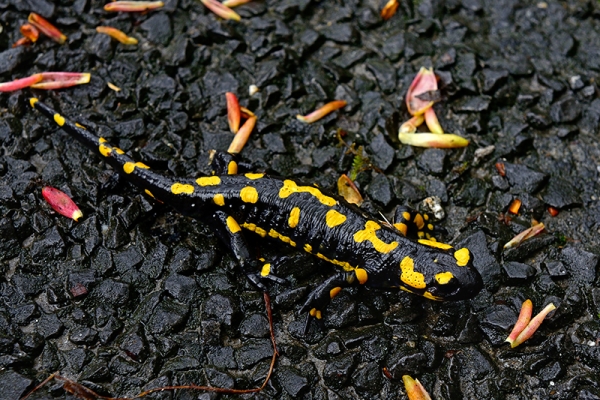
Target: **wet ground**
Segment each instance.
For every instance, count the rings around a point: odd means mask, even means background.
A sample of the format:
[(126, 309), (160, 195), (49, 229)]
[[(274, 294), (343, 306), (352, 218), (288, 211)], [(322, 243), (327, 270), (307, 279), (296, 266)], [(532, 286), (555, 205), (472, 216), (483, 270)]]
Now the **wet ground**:
[[(473, 301), (438, 303), (404, 293), (351, 289), (335, 298), (325, 316), (326, 329), (303, 335), (305, 316), (297, 314), (309, 290), (334, 271), (306, 255), (256, 241), (260, 254), (267, 258), (285, 254), (291, 258), (280, 273), (291, 280), (290, 287), (271, 285), (276, 333), (280, 354), (273, 377), (259, 398), (340, 399), (344, 398), (405, 399), (401, 376), (406, 373), (421, 380), (434, 399), (600, 399), (599, 172), (600, 168), (598, 74), (600, 70), (600, 6), (597, 1), (535, 2), (465, 0), (402, 2), (397, 14), (387, 22), (379, 17), (382, 1), (254, 1), (237, 9), (243, 21), (221, 21), (196, 0), (167, 1), (163, 10), (133, 15), (109, 14), (95, 1), (0, 0), (0, 82), (42, 71), (87, 71), (93, 74), (89, 85), (49, 92), (29, 90), (0, 94), (0, 399), (17, 399), (55, 370), (105, 395), (131, 396), (151, 387), (190, 383), (240, 388), (257, 387), (265, 376), (272, 352), (261, 294), (252, 287), (208, 227), (149, 200), (93, 155), (26, 105), (32, 93), (153, 167), (179, 177), (208, 173), (208, 150), (227, 148), (229, 141), (224, 92), (233, 91), (258, 117), (257, 128), (242, 155), (259, 171), (300, 178), (332, 190), (339, 175), (350, 170), (353, 157), (335, 136), (342, 128), (345, 142), (363, 147), (374, 167), (359, 172), (356, 181), (367, 200), (363, 208), (390, 216), (395, 206), (407, 203), (417, 206), (428, 196), (440, 197), (445, 213), (446, 241), (472, 250), (486, 287)], [(469, 147), (455, 150), (417, 149), (398, 144), (397, 124), (409, 117), (402, 99), (420, 66), (432, 66), (439, 77), (443, 100), (434, 106), (444, 129), (471, 139)], [(531, 340), (513, 350), (504, 342), (524, 300), (532, 299), (535, 313), (552, 301), (557, 307)], [(63, 46), (42, 37), (34, 46), (11, 49), (30, 10), (49, 18), (69, 37)], [(44, 183), (68, 192), (84, 211), (79, 224), (53, 213), (40, 195)], [(348, 107), (310, 126), (294, 119), (333, 99), (348, 100)], [(531, 225), (532, 218), (545, 223), (547, 232), (506, 253), (504, 242)], [(140, 39), (138, 46), (125, 47), (94, 31), (97, 25), (112, 25)], [(55, 381), (36, 393), (34, 399), (70, 398)], [(152, 398), (207, 399), (216, 395), (183, 391), (158, 394)], [(518, 215), (506, 219), (507, 207), (517, 197), (523, 203)], [(254, 83), (261, 91), (250, 97), (248, 87)], [(108, 81), (122, 89), (119, 93), (107, 88)], [(561, 211), (552, 218), (548, 206)], [(504, 177), (495, 164), (504, 163)]]

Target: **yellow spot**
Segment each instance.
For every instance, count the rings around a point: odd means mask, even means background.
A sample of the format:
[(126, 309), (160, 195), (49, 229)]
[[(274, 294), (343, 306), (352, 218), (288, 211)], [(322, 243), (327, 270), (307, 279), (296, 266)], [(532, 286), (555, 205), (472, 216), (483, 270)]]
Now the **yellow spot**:
[(171, 187), (171, 192), (174, 194), (191, 194), (194, 192), (194, 188), (191, 184), (174, 183)]
[(451, 272), (442, 272), (444, 273), (439, 273), (435, 275), (435, 278), (438, 283), (443, 285), (448, 283), (454, 276)]
[(317, 310), (316, 308), (314, 308), (309, 311), (310, 316), (314, 317), (318, 319), (320, 319), (322, 318), (322, 314), (320, 310)]
[(425, 223), (421, 214), (416, 214), (414, 218), (414, 222), (419, 230), (423, 229)]
[(450, 249), (453, 247), (451, 245), (439, 242), (432, 240), (421, 239), (417, 241), (419, 242), (419, 243), (430, 247), (442, 249), (445, 250)]
[(429, 230), (433, 230), (434, 228), (433, 224), (427, 224), (428, 231)]
[(441, 297), (435, 296), (430, 293), (431, 292), (426, 292), (422, 294), (424, 295), (423, 296), (428, 299), (436, 301), (440, 301), (444, 299)]
[(282, 242), (287, 243), (294, 247), (296, 246), (296, 243), (290, 239), (290, 238), (279, 233), (272, 229), (269, 232), (269, 236), (278, 239), (280, 239)]
[(101, 137), (99, 139), (100, 144), (101, 143), (106, 143), (107, 141), (105, 138)]
[(240, 190), (240, 196), (243, 202), (250, 203), (256, 203), (258, 200), (258, 193), (256, 189), (253, 187), (247, 186)]
[(379, 224), (374, 221), (367, 221), (365, 225), (365, 229), (360, 231), (356, 232), (354, 236), (354, 241), (358, 243), (365, 241), (370, 241), (375, 249), (376, 250), (381, 253), (388, 253), (393, 250), (398, 246), (398, 243), (394, 241), (390, 243), (386, 243), (377, 237), (375, 231), (381, 228)]
[[(113, 150), (118, 154), (124, 154), (125, 152), (121, 149), (117, 147), (113, 147)], [(147, 170), (150, 167), (146, 167)]]
[(213, 201), (216, 205), (220, 206), (224, 206), (225, 204), (225, 200), (223, 194), (215, 194), (213, 198)]
[(425, 221), (428, 221), (429, 219), (429, 215), (427, 214), (423, 214), (423, 217)]
[(333, 206), (336, 204), (336, 200), (331, 197), (322, 194), (320, 190), (314, 187), (306, 186), (298, 186), (294, 181), (290, 180), (284, 180), (283, 185), (279, 192), (279, 197), (283, 199), (289, 197), (291, 194), (304, 192), (309, 193), (319, 200), (323, 204), (329, 206)]
[(360, 284), (364, 284), (366, 283), (368, 279), (368, 275), (365, 269), (360, 268), (356, 268), (354, 272)]
[(234, 234), (242, 230), (241, 229), (241, 228), (237, 222), (233, 217), (229, 216), (228, 216), (226, 220), (226, 225), (230, 232)]
[(294, 228), (298, 225), (299, 221), (300, 211), (299, 207), (295, 207), (291, 210), (288, 221), (288, 225), (292, 228)]
[(334, 228), (334, 227), (342, 224), (346, 221), (347, 217), (344, 215), (335, 210), (332, 209), (327, 212), (325, 219), (326, 219), (326, 223), (329, 228)]
[(234, 161), (230, 161), (228, 165), (227, 174), (232, 175), (237, 174), (238, 170), (238, 164)]
[(65, 123), (65, 118), (60, 115), (61, 114), (56, 113), (53, 117), (55, 122), (60, 126), (62, 127)]
[(271, 264), (267, 263), (268, 264), (264, 264), (261, 270), (261, 276), (265, 277), (269, 275), (271, 271)]
[(123, 169), (125, 173), (130, 174), (133, 172), (136, 167), (144, 169), (148, 169), (150, 168), (146, 165), (140, 162), (132, 163), (134, 162), (127, 162), (123, 165)]
[(104, 157), (108, 157), (112, 151), (113, 150), (109, 147), (103, 144), (100, 144), (99, 147), (99, 151)]
[(265, 237), (267, 234), (266, 230), (256, 226), (256, 224), (252, 223), (243, 223), (241, 226), (244, 228), (254, 232), (262, 237)]
[(334, 288), (330, 290), (330, 298), (332, 299), (340, 293), (342, 289), (341, 287), (334, 287)]
[(309, 244), (305, 244), (304, 246), (304, 250), (309, 253), (313, 252), (312, 251), (312, 246)]
[(417, 232), (417, 234), (418, 238), (422, 239), (425, 235), (425, 233), (421, 231)]
[(245, 176), (246, 177), (249, 179), (254, 180), (258, 179), (263, 178), (265, 174), (263, 173), (246, 173)]
[(405, 211), (402, 213), (402, 217), (407, 221), (410, 221), (410, 217), (411, 217), (409, 212)]
[(88, 129), (84, 126), (78, 123), (75, 123), (76, 126), (82, 129), (86, 130)]
[[(354, 267), (350, 264), (348, 262), (336, 260), (334, 259), (330, 259), (322, 254), (317, 252), (316, 256), (332, 264), (340, 266), (346, 271), (352, 271), (356, 269), (356, 267)], [(305, 245), (305, 249), (306, 251), (306, 247)]]
[(395, 222), (394, 227), (398, 230), (405, 236), (406, 236), (408, 228), (406, 224), (404, 223), (396, 223)]
[(29, 99), (30, 105), (33, 109), (34, 107), (34, 106), (38, 101), (38, 99), (36, 98), (31, 98)]
[(424, 275), (418, 272), (414, 271), (414, 261), (411, 257), (407, 256), (400, 262), (400, 268), (402, 272), (400, 277), (401, 281), (413, 288), (418, 289), (422, 289), (426, 288), (426, 285)]
[(468, 249), (466, 248), (461, 248), (454, 253), (454, 256), (457, 261), (457, 265), (460, 266), (465, 266), (469, 263), (470, 259), (470, 253)]
[(218, 185), (221, 183), (221, 179), (217, 176), (211, 176), (209, 177), (201, 177), (197, 179), (196, 178), (196, 183), (200, 186), (213, 186)]
[(150, 196), (150, 197), (155, 198), (153, 194), (147, 189), (145, 189), (145, 193)]

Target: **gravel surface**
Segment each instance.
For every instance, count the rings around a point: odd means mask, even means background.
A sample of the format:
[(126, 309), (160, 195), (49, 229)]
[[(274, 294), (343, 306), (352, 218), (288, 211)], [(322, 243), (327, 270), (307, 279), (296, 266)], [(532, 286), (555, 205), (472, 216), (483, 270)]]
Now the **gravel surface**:
[[(397, 15), (385, 22), (378, 15), (385, 2), (370, 0), (329, 1), (293, 0), (253, 1), (236, 9), (242, 21), (222, 21), (196, 0), (167, 0), (164, 9), (141, 14), (106, 13), (100, 1), (0, 0), (0, 82), (44, 71), (92, 72), (90, 84), (56, 91), (25, 90), (0, 94), (0, 399), (18, 399), (55, 370), (103, 395), (132, 396), (147, 388), (190, 383), (239, 388), (257, 387), (264, 380), (272, 352), (262, 295), (252, 287), (208, 226), (153, 202), (26, 104), (33, 94), (156, 169), (181, 177), (211, 172), (207, 162), (210, 149), (226, 149), (232, 137), (228, 130), (224, 93), (232, 90), (259, 120), (243, 155), (255, 170), (316, 182), (321, 188), (334, 189), (338, 176), (349, 171), (353, 157), (335, 136), (338, 129), (345, 131), (344, 141), (363, 147), (373, 166), (359, 173), (356, 182), (366, 199), (363, 209), (390, 217), (398, 204), (420, 205), (424, 199), (437, 195), (445, 213), (446, 242), (472, 250), (486, 287), (473, 301), (438, 303), (404, 293), (361, 289), (344, 290), (326, 310), (324, 331), (313, 329), (304, 336), (305, 315), (297, 315), (309, 290), (335, 270), (313, 258), (257, 240), (255, 246), (264, 258), (289, 257), (279, 273), (290, 280), (291, 286), (271, 285), (276, 335), (280, 353), (272, 379), (262, 393), (245, 397), (289, 399), (406, 399), (401, 378), (405, 373), (419, 379), (435, 399), (600, 399), (599, 142), (600, 4), (596, 1), (535, 2), (464, 0), (401, 2)], [(421, 66), (434, 67), (443, 97), (434, 107), (444, 129), (472, 140), (468, 148), (451, 150), (410, 148), (397, 142), (398, 125), (409, 118), (403, 97)], [(529, 341), (513, 350), (504, 342), (526, 298), (533, 300), (535, 314), (551, 301), (558, 307)], [(63, 46), (43, 37), (34, 45), (11, 48), (31, 10), (49, 19), (69, 37)], [(85, 217), (77, 223), (53, 213), (40, 194), (46, 183), (65, 191), (80, 205)], [(347, 107), (310, 126), (294, 119), (334, 99), (348, 101)], [(547, 232), (505, 252), (502, 245), (531, 225), (532, 218), (545, 224)], [(99, 25), (114, 26), (139, 39), (138, 46), (125, 46), (94, 30)], [(72, 399), (56, 381), (35, 392), (31, 399)], [(148, 396), (159, 399), (213, 399), (215, 394), (181, 391)], [(517, 198), (523, 202), (518, 216), (507, 217), (507, 207)], [(261, 89), (251, 97), (247, 90), (252, 83)], [(561, 211), (552, 218), (548, 205)], [(108, 82), (122, 88), (118, 93), (109, 88)]]

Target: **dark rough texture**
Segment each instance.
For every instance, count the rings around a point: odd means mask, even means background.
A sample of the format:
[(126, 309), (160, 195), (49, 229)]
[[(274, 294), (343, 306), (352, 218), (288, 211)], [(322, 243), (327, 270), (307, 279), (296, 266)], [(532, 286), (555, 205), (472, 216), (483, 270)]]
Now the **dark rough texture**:
[[(401, 378), (405, 373), (420, 379), (435, 399), (600, 399), (600, 391), (598, 334), (600, 227), (600, 145), (597, 137), (600, 126), (600, 4), (592, 0), (534, 2), (462, 0), (400, 2), (399, 12), (386, 22), (378, 14), (386, 1), (256, 0), (236, 8), (243, 21), (222, 21), (196, 0), (168, 1), (162, 10), (140, 13), (106, 13), (103, 1), (0, 0), (0, 82), (5, 82), (43, 71), (90, 71), (93, 77), (89, 84), (56, 91), (24, 90), (0, 96), (0, 398), (17, 399), (56, 370), (105, 395), (131, 397), (145, 389), (190, 382), (240, 388), (259, 387), (266, 373), (272, 352), (262, 295), (253, 288), (206, 223), (184, 217), (150, 199), (122, 179), (101, 160), (30, 109), (26, 98), (35, 95), (159, 171), (188, 178), (209, 172), (209, 150), (227, 148), (230, 142), (224, 92), (236, 92), (241, 104), (257, 114), (259, 122), (242, 154), (253, 170), (297, 177), (332, 191), (340, 174), (350, 172), (354, 155), (336, 138), (337, 131), (348, 146), (363, 147), (368, 159), (355, 180), (366, 201), (362, 208), (391, 220), (394, 207), (407, 202), (416, 207), (428, 196), (440, 196), (446, 219), (438, 223), (449, 232), (442, 240), (469, 248), (486, 287), (474, 300), (440, 304), (399, 291), (345, 289), (324, 312), (325, 331), (304, 331), (306, 316), (298, 313), (309, 291), (336, 270), (306, 255), (248, 235), (252, 248), (268, 261), (284, 256), (277, 273), (291, 282), (289, 286), (269, 283), (280, 359), (261, 398), (396, 398), (404, 396)], [(433, 67), (439, 79), (439, 101), (434, 108), (444, 130), (470, 138), (466, 149), (442, 150), (405, 147), (397, 142), (397, 129), (408, 117), (404, 95), (420, 67)], [(505, 340), (525, 299), (533, 299), (535, 313), (550, 301), (558, 306), (531, 339), (517, 349), (509, 349)], [(31, 10), (45, 16), (69, 37), (62, 46), (43, 36), (34, 45), (11, 48)], [(81, 207), (85, 216), (77, 223), (56, 215), (40, 196), (40, 188), (48, 183), (68, 193)], [(348, 106), (309, 126), (294, 118), (334, 99), (347, 100)], [(532, 219), (545, 223), (546, 232), (508, 251), (502, 245), (530, 225)], [(126, 46), (94, 31), (97, 25), (112, 25), (141, 40), (137, 46)], [(32, 398), (64, 399), (67, 394), (53, 382)], [(506, 211), (514, 198), (523, 201), (517, 216)], [(173, 398), (210, 398), (206, 393), (176, 393)], [(490, 146), (494, 150), (475, 161), (475, 151)], [(547, 212), (548, 205), (561, 210), (555, 218)], [(248, 95), (250, 84), (258, 85), (260, 92)], [(505, 164), (505, 177), (497, 170), (496, 163)], [(107, 88), (108, 81), (122, 88), (119, 92)], [(380, 372), (384, 366), (392, 376), (389, 380)]]

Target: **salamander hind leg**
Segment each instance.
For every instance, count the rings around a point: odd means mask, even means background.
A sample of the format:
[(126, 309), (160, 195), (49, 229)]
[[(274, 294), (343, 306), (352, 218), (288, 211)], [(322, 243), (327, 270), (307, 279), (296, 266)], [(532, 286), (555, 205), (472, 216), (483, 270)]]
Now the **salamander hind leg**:
[(412, 208), (407, 206), (400, 206), (395, 209), (393, 226), (405, 236), (412, 239), (424, 239), (434, 241), (441, 236), (445, 235), (447, 231), (443, 228), (435, 225), (428, 214), (419, 212)]

